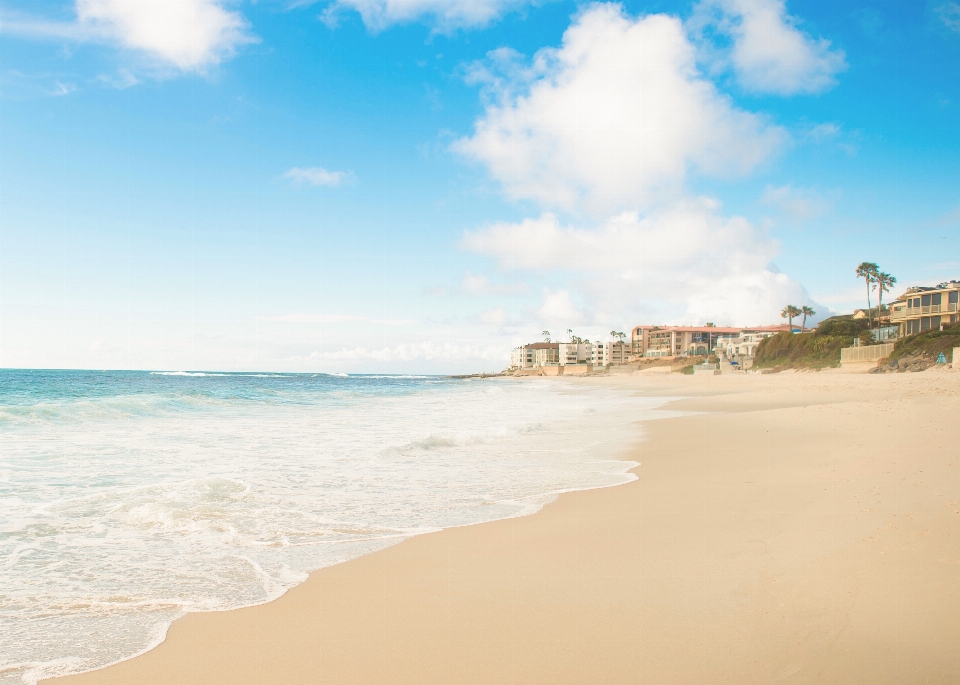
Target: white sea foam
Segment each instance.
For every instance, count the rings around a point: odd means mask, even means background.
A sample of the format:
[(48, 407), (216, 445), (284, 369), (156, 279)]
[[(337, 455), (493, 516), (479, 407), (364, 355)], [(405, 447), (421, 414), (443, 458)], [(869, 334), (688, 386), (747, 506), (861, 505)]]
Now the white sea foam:
[(0, 574), (0, 683), (19, 682), (97, 667), (136, 654), (161, 640), (170, 622), (187, 611), (220, 610), (269, 601), (304, 579), (308, 571), (381, 549), (414, 534), (533, 512), (562, 491), (627, 483), (633, 463), (610, 459), (634, 436), (629, 424), (656, 402), (609, 391), (567, 393), (563, 384), (493, 380), (481, 382), (363, 377), (319, 379), (316, 392), (300, 378), (235, 376), (217, 378), (182, 376), (160, 380), (162, 392), (118, 382), (116, 393), (0, 404), (0, 434), (4, 447), (0, 455)]

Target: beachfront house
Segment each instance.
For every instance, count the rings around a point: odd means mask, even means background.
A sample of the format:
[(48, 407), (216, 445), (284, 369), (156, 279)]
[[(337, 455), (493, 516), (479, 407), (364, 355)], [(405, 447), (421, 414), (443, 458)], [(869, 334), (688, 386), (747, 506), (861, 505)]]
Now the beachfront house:
[(890, 318), (890, 325), (898, 327), (899, 336), (911, 335), (933, 330), (938, 330), (957, 324), (960, 318), (960, 281), (953, 280), (930, 287), (914, 287), (909, 289), (895, 301), (889, 304)]
[(771, 337), (777, 333), (770, 331), (745, 330), (733, 337), (721, 340), (722, 346), (718, 344), (718, 351), (722, 351), (729, 359), (736, 360), (747, 358), (753, 358), (756, 354), (757, 348), (763, 339)]
[[(667, 357), (705, 355), (727, 350), (732, 340), (741, 340), (736, 346), (746, 349), (750, 348), (750, 356), (754, 354), (761, 335), (765, 337), (790, 330), (787, 324), (746, 328), (740, 327), (718, 327), (710, 324), (701, 327), (683, 326), (635, 326), (631, 332), (631, 352), (634, 357)], [(798, 326), (793, 326), (794, 331), (803, 330)]]

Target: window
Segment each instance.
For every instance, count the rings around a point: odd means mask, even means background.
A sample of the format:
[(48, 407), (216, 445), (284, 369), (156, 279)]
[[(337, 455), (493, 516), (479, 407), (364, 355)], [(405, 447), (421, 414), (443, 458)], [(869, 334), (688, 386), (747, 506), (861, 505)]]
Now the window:
[(934, 330), (939, 330), (941, 323), (941, 316), (935, 316), (931, 318), (931, 328)]
[(948, 302), (951, 304), (957, 304), (960, 297), (960, 291), (953, 291), (948, 294)]
[(930, 329), (930, 317), (923, 317), (920, 321), (920, 331), (926, 331)]
[(931, 296), (929, 295), (922, 295), (921, 298), (921, 306), (926, 307), (930, 305)]
[(932, 298), (932, 305), (941, 305), (942, 301), (942, 294), (940, 293), (936, 293), (931, 296)]
[(920, 298), (915, 298), (913, 301), (913, 305), (915, 308), (920, 306)]
[(907, 308), (909, 309), (913, 307), (913, 301), (912, 299), (907, 301)]

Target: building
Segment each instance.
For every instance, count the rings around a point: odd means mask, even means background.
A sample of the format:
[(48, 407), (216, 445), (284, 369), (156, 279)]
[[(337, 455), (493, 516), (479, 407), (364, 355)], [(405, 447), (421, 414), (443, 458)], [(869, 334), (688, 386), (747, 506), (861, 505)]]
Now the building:
[(522, 369), (553, 366), (582, 365), (592, 365), (595, 352), (593, 343), (569, 343), (544, 342), (529, 344), (515, 348), (511, 354), (510, 369)]
[[(770, 335), (791, 330), (789, 324), (745, 328), (741, 327), (719, 327), (709, 324), (701, 327), (679, 326), (635, 326), (631, 332), (631, 352), (634, 357), (667, 357), (711, 354), (721, 346), (725, 347), (729, 345), (729, 341), (745, 334), (755, 334), (766, 333)], [(804, 330), (794, 324), (792, 331), (797, 332)]]
[(510, 368), (517, 369), (532, 368), (559, 364), (559, 343), (533, 343), (515, 348), (511, 354)]
[(900, 337), (933, 330), (940, 330), (960, 322), (960, 281), (954, 280), (931, 287), (915, 287), (909, 289), (895, 301), (888, 305), (890, 313), (890, 325), (898, 327)]
[(629, 363), (632, 359), (632, 352), (631, 343), (617, 342), (597, 343), (593, 345), (592, 365), (597, 366), (621, 365)]
[(591, 343), (559, 343), (559, 363), (561, 366), (574, 365), (591, 365), (594, 354), (594, 345)]
[(727, 357), (733, 360), (738, 360), (741, 358), (751, 358), (755, 356), (757, 348), (763, 339), (771, 337), (776, 334), (775, 332), (750, 330), (752, 331), (743, 331), (739, 334), (730, 338), (722, 338), (717, 346), (718, 350), (723, 352)]

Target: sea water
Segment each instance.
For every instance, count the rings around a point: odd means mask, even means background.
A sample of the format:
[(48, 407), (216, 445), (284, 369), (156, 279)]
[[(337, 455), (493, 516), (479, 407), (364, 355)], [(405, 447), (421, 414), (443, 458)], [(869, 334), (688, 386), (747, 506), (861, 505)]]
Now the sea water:
[(562, 491), (616, 485), (632, 480), (635, 463), (617, 459), (636, 436), (635, 422), (658, 401), (625, 392), (559, 380), (453, 379), (434, 377), (1, 370), (0, 375), (0, 683), (34, 682), (39, 678), (91, 669), (133, 656), (161, 642), (169, 623), (186, 612), (229, 609), (269, 601), (306, 578), (308, 572), (384, 548), (418, 533), (531, 513)]

